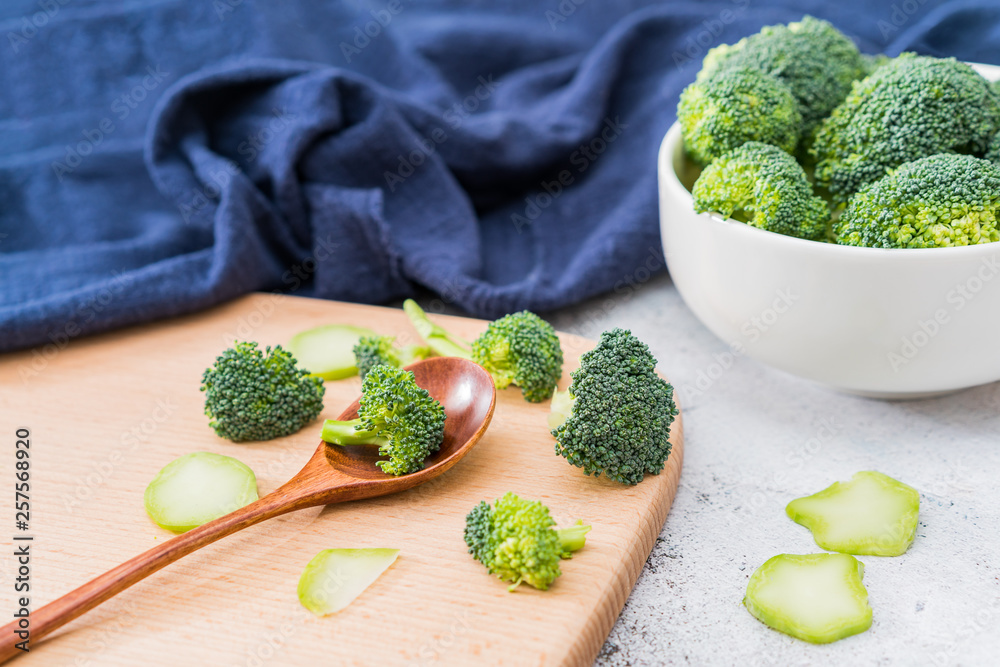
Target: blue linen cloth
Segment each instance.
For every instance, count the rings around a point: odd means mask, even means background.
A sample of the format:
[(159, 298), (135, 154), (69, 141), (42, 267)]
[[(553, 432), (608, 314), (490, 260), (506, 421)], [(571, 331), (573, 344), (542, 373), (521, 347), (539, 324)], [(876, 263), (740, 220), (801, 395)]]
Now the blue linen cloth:
[(942, 2), (927, 0), (808, 2), (763, 5), (745, 0), (659, 3), (564, 0), (485, 2), (262, 0), (6, 0), (0, 7), (0, 350), (55, 344), (86, 334), (202, 309), (255, 289), (373, 303), (406, 297), (422, 286), (475, 315), (493, 317), (518, 309), (551, 310), (605, 291), (630, 289), (664, 267), (658, 229), (655, 157), (659, 141), (673, 120), (679, 92), (693, 79), (708, 48), (809, 13), (832, 21), (867, 52), (917, 51), (981, 62), (1000, 62), (1000, 11), (995, 2)]

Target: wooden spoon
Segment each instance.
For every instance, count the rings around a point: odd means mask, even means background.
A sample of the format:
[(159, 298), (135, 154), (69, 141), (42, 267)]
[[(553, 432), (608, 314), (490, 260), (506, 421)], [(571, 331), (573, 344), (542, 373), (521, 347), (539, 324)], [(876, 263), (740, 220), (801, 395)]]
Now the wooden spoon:
[[(444, 438), (440, 450), (429, 458), (424, 470), (397, 478), (384, 473), (374, 465), (379, 458), (376, 448), (369, 446), (329, 446), (323, 442), (300, 472), (275, 491), (244, 507), (171, 539), (129, 560), (30, 614), (30, 647), (45, 636), (158, 570), (204, 546), (247, 527), (289, 512), (315, 506), (380, 496), (408, 489), (440, 475), (457, 463), (481, 438), (492, 418), (496, 395), (494, 381), (486, 371), (473, 362), (461, 358), (441, 357), (421, 361), (406, 368), (414, 372), (416, 382), (444, 406), (446, 414)], [(20, 629), (16, 620), (0, 629), (0, 663), (23, 652), (15, 646), (23, 640), (15, 633)], [(338, 419), (348, 420), (357, 417), (358, 402), (354, 401)]]

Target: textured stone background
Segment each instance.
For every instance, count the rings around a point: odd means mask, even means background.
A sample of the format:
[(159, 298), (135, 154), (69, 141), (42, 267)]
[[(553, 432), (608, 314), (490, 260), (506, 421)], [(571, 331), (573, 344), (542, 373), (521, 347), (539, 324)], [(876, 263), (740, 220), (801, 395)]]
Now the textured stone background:
[[(908, 402), (886, 402), (841, 395), (766, 367), (750, 359), (727, 357), (727, 348), (693, 317), (666, 276), (651, 279), (640, 269), (615, 293), (547, 317), (560, 329), (592, 337), (612, 326), (627, 327), (650, 345), (662, 369), (677, 389), (684, 416), (686, 450), (680, 490), (655, 548), (596, 664), (608, 667), (661, 665), (996, 665), (1000, 659), (1000, 383), (939, 398)], [(746, 613), (740, 602), (752, 570), (774, 554), (819, 552), (808, 531), (784, 517), (784, 506), (790, 499), (815, 492), (864, 468), (878, 470), (906, 482), (921, 492), (921, 515), (916, 541), (904, 556), (892, 558), (862, 557), (875, 622), (868, 632), (825, 646), (813, 646), (771, 630)]]

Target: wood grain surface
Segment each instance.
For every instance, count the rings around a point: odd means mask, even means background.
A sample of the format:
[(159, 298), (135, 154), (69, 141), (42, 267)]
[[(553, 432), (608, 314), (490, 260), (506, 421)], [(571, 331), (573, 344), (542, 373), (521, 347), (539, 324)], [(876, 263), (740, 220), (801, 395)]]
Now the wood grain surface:
[[(249, 528), (185, 557), (66, 626), (11, 665), (586, 665), (592, 662), (624, 603), (661, 528), (677, 488), (683, 452), (680, 417), (672, 428), (674, 449), (665, 471), (632, 488), (587, 476), (555, 455), (546, 424), (548, 404), (526, 404), (515, 387), (498, 393), (494, 419), (485, 437), (453, 470), (425, 484), (395, 495), (297, 511)], [(315, 450), (320, 421), (294, 435), (265, 443), (235, 444), (216, 437), (202, 412), (201, 373), (235, 338), (282, 344), (300, 330), (328, 322), (366, 323), (375, 330), (413, 343), (415, 335), (400, 310), (258, 293), (201, 314), (0, 357), (0, 437), (7, 439), (8, 465), (0, 465), (2, 488), (13, 489), (15, 429), (31, 429), (31, 606), (37, 608), (171, 536), (146, 517), (141, 494), (162, 465), (191, 451), (210, 451), (237, 457), (255, 470), (262, 496), (296, 474)], [(512, 594), (467, 554), (461, 537), (465, 513), (480, 499), (495, 499), (508, 490), (545, 502), (561, 525), (581, 518), (593, 526), (584, 549), (562, 564), (563, 575), (546, 593), (523, 586)], [(318, 619), (298, 605), (295, 588), (304, 565), (321, 549), (340, 547), (388, 547), (402, 550), (396, 563), (346, 610)], [(0, 569), (0, 614), (15, 611), (12, 502)], [(359, 379), (328, 382), (322, 419), (337, 416), (360, 394)], [(562, 387), (590, 341), (562, 333), (567, 362)], [(443, 325), (472, 339), (486, 327), (480, 320), (441, 317)]]

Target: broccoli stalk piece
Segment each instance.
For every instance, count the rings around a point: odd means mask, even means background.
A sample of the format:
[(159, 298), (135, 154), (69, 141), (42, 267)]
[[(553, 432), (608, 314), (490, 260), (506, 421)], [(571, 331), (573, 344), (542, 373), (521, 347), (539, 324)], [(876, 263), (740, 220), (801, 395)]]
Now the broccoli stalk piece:
[(512, 592), (523, 582), (545, 591), (560, 574), (559, 560), (571, 558), (571, 553), (583, 548), (590, 526), (583, 525), (581, 521), (567, 529), (556, 529), (547, 507), (539, 501), (526, 500), (508, 491), (492, 506), (483, 500), (467, 515), (464, 536), (470, 554), (500, 579), (511, 583), (508, 590)]
[(980, 244), (1000, 241), (1000, 167), (989, 161), (966, 155), (940, 154), (905, 164), (881, 179), (866, 187), (852, 198), (837, 224), (837, 243), (844, 245), (889, 248), (928, 248)]
[(588, 525), (584, 525), (582, 520), (577, 520), (577, 523), (570, 527), (566, 528), (556, 528), (555, 531), (558, 534), (562, 551), (560, 555), (562, 559), (568, 559), (572, 557), (572, 553), (581, 549), (585, 546), (586, 536), (592, 527)]
[(816, 162), (815, 177), (818, 184), (829, 189), (835, 202), (844, 203), (864, 186), (882, 177), (890, 170), (911, 161), (941, 153), (958, 153), (982, 156), (1000, 125), (1000, 99), (984, 78), (967, 65), (952, 58), (942, 59), (905, 53), (878, 68), (868, 77), (856, 83), (848, 96), (818, 128), (811, 151)]
[(794, 152), (798, 143), (802, 120), (796, 101), (786, 85), (768, 74), (749, 67), (721, 70), (693, 83), (682, 92), (677, 110), (678, 120), (681, 126), (685, 149), (690, 157), (703, 166), (749, 141), (758, 141), (774, 145), (790, 153)]
[(366, 336), (359, 339), (358, 343), (352, 348), (357, 368), (362, 381), (373, 367), (379, 364), (383, 364), (398, 368), (404, 367), (418, 360), (426, 359), (432, 355), (431, 349), (425, 346), (411, 345), (399, 347), (394, 346), (395, 338), (391, 336)]
[(295, 357), (278, 346), (260, 351), (256, 342), (243, 341), (223, 352), (203, 374), (201, 389), (205, 394), (205, 413), (210, 419), (210, 425), (219, 436), (236, 442), (269, 440), (295, 433), (318, 416), (323, 407), (324, 386), (321, 378), (309, 375), (308, 371), (297, 366)]
[(404, 310), (414, 327), (430, 349), (439, 356), (471, 359), (470, 343), (458, 337), (454, 336), (444, 329), (430, 320), (423, 309), (412, 299), (407, 299), (403, 305)]
[(553, 410), (560, 410), (550, 418), (551, 434), (556, 438), (555, 452), (589, 475), (605, 474), (610, 479), (629, 485), (639, 484), (646, 473), (656, 474), (662, 470), (671, 450), (670, 427), (677, 413), (672, 386), (655, 373), (656, 362), (646, 345), (628, 331), (617, 328), (603, 333), (596, 348), (581, 356), (579, 368), (571, 373), (572, 380), (567, 394), (558, 396), (553, 402)]
[(694, 207), (697, 212), (716, 212), (724, 216), (768, 231), (810, 240), (821, 240), (826, 236), (830, 214), (829, 207), (821, 197), (815, 196), (802, 168), (791, 155), (774, 146), (758, 142), (749, 142), (713, 161), (700, 175), (693, 188)]
[(513, 384), (520, 388), (525, 399), (530, 402), (542, 402), (551, 396), (562, 374), (563, 355), (559, 339), (552, 326), (534, 313), (523, 311), (505, 316), (489, 324), (485, 332), (469, 345), (429, 320), (425, 312), (412, 299), (404, 302), (404, 309), (414, 326), (430, 348), (442, 356), (457, 356), (469, 359), (481, 365), (491, 374), (498, 389), (503, 389)]
[(438, 450), (443, 440), (445, 417), (444, 409), (427, 391), (416, 384), (413, 373), (387, 365), (377, 365), (368, 372), (362, 384), (362, 396), (359, 402), (358, 418), (346, 421), (328, 420), (324, 423), (321, 437), (327, 443), (337, 445), (378, 445), (380, 454), (388, 456), (389, 460), (379, 460), (376, 465), (389, 475), (409, 474), (421, 470), (427, 457)]
[(872, 625), (872, 610), (868, 602), (868, 593), (863, 584), (864, 564), (850, 555), (819, 553), (805, 555), (781, 554), (773, 557), (760, 566), (750, 577), (743, 603), (753, 616), (771, 628), (808, 642), (820, 644), (830, 643), (867, 630)]
[(812, 532), (817, 545), (826, 550), (856, 555), (897, 556), (905, 553), (914, 540), (918, 524), (919, 506), (919, 492), (907, 485), (877, 471), (860, 471), (849, 482), (838, 482), (817, 493), (791, 501), (786, 507), (786, 514), (794, 521), (806, 527)]

